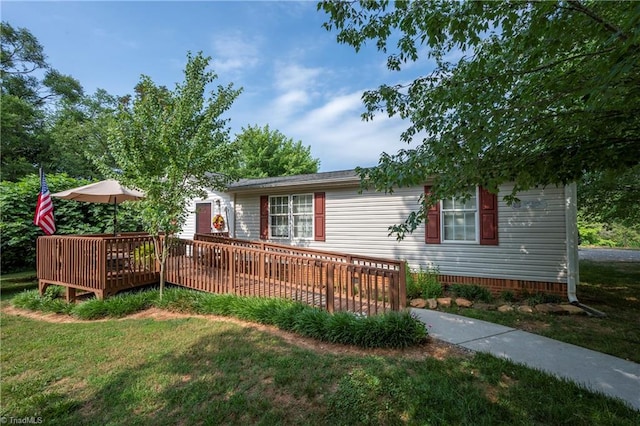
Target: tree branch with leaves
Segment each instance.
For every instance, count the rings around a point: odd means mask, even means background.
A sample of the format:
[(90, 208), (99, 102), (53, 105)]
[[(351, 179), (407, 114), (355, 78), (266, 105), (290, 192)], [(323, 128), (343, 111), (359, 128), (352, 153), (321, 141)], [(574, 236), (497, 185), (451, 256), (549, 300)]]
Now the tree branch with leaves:
[(515, 201), (519, 192), (536, 187), (566, 184), (603, 173), (622, 174), (640, 164), (640, 7), (634, 2), (559, 1), (547, 2), (390, 2), (385, 0), (354, 2), (322, 1), (317, 7), (327, 13), (326, 29), (337, 33), (337, 41), (353, 46), (357, 52), (370, 40), (386, 56), (389, 70), (400, 71), (415, 61), (434, 69), (428, 74), (418, 77), (411, 84), (383, 85), (364, 94), (364, 119), (369, 120), (381, 113), (400, 117), (409, 123), (401, 139), (408, 146), (394, 154), (383, 154), (377, 167), (358, 169), (365, 186), (391, 192), (394, 187), (420, 185), (429, 178), (434, 179), (430, 198), (421, 201), (418, 212), (390, 230), (400, 237), (414, 230), (425, 218), (425, 209), (440, 199), (468, 195), (469, 189), (479, 184), (495, 193), (500, 185), (513, 181), (513, 191), (505, 199)]
[[(232, 178), (235, 152), (229, 138), (228, 119), (221, 118), (240, 94), (242, 89), (234, 89), (232, 84), (225, 86), (220, 85), (205, 98), (207, 86), (217, 80), (217, 75), (207, 69), (210, 59), (200, 53), (195, 56), (188, 54), (184, 82), (177, 84), (173, 91), (163, 86), (157, 86), (148, 76), (143, 76), (136, 87), (134, 96), (122, 98), (118, 111), (109, 126), (107, 139), (108, 153), (113, 159), (93, 158), (103, 173), (112, 176), (125, 185), (145, 191), (145, 199), (140, 202), (142, 217), (146, 230), (153, 236), (156, 248), (155, 254), (160, 266), (160, 290), (161, 296), (165, 281), (165, 267), (175, 235), (183, 228), (188, 213), (187, 206), (189, 199), (205, 196), (205, 188), (222, 190)], [(115, 161), (116, 170), (112, 169), (111, 161)]]

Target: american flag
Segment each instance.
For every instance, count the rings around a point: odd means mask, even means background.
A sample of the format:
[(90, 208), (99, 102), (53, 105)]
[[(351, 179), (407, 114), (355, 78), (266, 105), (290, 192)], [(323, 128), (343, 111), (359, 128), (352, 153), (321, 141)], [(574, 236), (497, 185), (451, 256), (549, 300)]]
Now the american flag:
[(55, 233), (56, 229), (53, 211), (53, 206), (48, 186), (47, 185), (44, 173), (40, 172), (41, 182), (41, 190), (38, 197), (34, 219), (34, 224), (38, 226), (48, 235)]

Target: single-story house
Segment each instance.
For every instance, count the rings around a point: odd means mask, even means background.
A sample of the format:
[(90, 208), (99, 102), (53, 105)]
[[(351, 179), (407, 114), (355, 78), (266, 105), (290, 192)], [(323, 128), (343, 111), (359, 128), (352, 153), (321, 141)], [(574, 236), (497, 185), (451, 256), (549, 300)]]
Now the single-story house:
[[(228, 233), (235, 226), (233, 210), (234, 209), (230, 194), (223, 192), (211, 190), (207, 190), (207, 197), (200, 199), (190, 200), (187, 208), (190, 213), (179, 237), (186, 239), (193, 239), (195, 233), (201, 233), (203, 234), (221, 232), (219, 233)], [(221, 229), (215, 229), (213, 220), (219, 215), (224, 219)]]
[(211, 219), (218, 214), (224, 215), (226, 229), (231, 237), (272, 242), (351, 254), (406, 260), (412, 269), (437, 269), (442, 283), (480, 284), (499, 294), (502, 290), (555, 293), (575, 301), (575, 286), (578, 280), (576, 206), (576, 185), (527, 190), (519, 194), (519, 202), (509, 205), (502, 198), (511, 192), (511, 185), (500, 186), (497, 196), (481, 188), (465, 204), (455, 199), (443, 200), (428, 212), (428, 225), (423, 224), (401, 241), (389, 234), (388, 226), (401, 223), (412, 211), (417, 210), (420, 195), (429, 190), (428, 180), (423, 186), (397, 189), (391, 194), (373, 191), (360, 191), (360, 178), (353, 170), (302, 175), (241, 180), (229, 185), (227, 193), (211, 192), (206, 199), (193, 201), (193, 212), (182, 234), (183, 238), (191, 238), (194, 232), (211, 232)]

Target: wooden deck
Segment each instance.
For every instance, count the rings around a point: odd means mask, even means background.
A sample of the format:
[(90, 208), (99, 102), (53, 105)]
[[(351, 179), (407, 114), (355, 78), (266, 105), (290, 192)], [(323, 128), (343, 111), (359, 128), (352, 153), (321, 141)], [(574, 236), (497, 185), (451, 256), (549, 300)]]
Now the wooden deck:
[[(303, 249), (287, 246), (197, 234), (194, 240), (175, 240), (166, 267), (166, 282), (211, 293), (284, 298), (300, 301), (330, 311), (350, 311), (368, 315), (403, 309), (406, 299), (404, 262)], [(51, 236), (38, 238), (38, 268), (39, 288), (42, 293), (49, 284), (65, 285), (69, 301), (74, 299), (76, 290), (92, 291), (100, 299), (122, 290), (159, 282), (159, 269), (153, 254), (153, 241), (149, 235), (130, 234), (120, 236)]]
[(153, 256), (141, 256), (140, 253), (152, 253), (153, 241), (147, 234), (127, 234), (117, 237), (106, 235), (81, 235), (39, 237), (37, 243), (37, 270), (40, 293), (44, 292), (45, 288), (51, 284), (65, 286), (67, 290), (67, 299), (73, 299), (77, 290), (92, 292), (100, 299), (124, 290), (158, 282), (159, 273)]

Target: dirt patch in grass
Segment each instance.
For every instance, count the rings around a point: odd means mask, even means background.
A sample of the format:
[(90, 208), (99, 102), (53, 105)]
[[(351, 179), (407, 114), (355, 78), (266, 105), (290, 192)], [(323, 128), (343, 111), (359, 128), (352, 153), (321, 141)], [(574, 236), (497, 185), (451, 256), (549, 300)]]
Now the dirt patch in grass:
[(106, 321), (106, 319), (101, 319), (92, 321), (86, 320), (80, 320), (68, 315), (53, 313), (45, 313), (16, 308), (10, 305), (2, 306), (1, 312), (4, 314), (26, 317), (31, 319), (53, 323), (78, 323), (101, 322)]
[(321, 353), (329, 353), (339, 355), (368, 355), (401, 357), (416, 360), (424, 359), (429, 357), (441, 360), (451, 357), (471, 357), (473, 353), (467, 349), (429, 337), (424, 344), (409, 348), (401, 349), (367, 349), (349, 345), (343, 345), (320, 341), (281, 330), (276, 327), (248, 322), (233, 318), (213, 315), (200, 315), (172, 312), (156, 308), (152, 308), (118, 319), (80, 320), (64, 314), (44, 313), (20, 309), (12, 306), (6, 306), (1, 309), (3, 314), (21, 316), (40, 321), (55, 323), (81, 323), (146, 319), (161, 321), (186, 318), (199, 318), (214, 321), (227, 322), (273, 334), (278, 336), (288, 343), (300, 347)]
[(543, 334), (553, 329), (557, 331), (563, 330), (580, 332), (584, 330), (590, 330), (593, 334), (605, 336), (615, 332), (611, 327), (602, 323), (599, 319), (585, 316), (565, 316), (563, 317), (554, 319), (554, 324), (548, 321), (531, 319), (529, 320), (522, 320), (517, 323), (517, 328), (525, 331), (539, 334)]
[(550, 328), (552, 325), (545, 321), (535, 320), (522, 320), (518, 322), (517, 328), (525, 331), (534, 333), (538, 332), (538, 333)]

